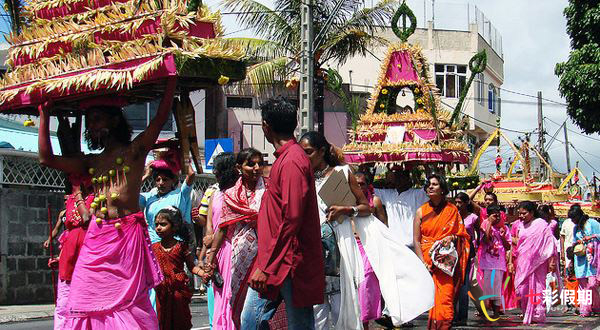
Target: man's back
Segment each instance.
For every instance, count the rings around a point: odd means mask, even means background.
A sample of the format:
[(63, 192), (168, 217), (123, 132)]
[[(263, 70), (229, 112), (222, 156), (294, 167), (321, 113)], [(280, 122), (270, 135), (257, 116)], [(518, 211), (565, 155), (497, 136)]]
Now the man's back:
[(268, 288), (264, 295), (268, 298), (274, 299), (279, 291), (279, 287), (289, 274), (293, 282), (294, 302), (295, 307), (309, 306), (322, 302), (324, 285), (324, 270), (320, 236), (320, 228), (314, 180), (309, 160), (300, 146), (294, 141), (290, 141), (277, 150), (277, 157), (270, 174), (270, 183), (263, 199), (258, 221), (258, 238), (259, 242), (258, 267), (269, 275)]
[(390, 229), (403, 245), (413, 246), (413, 222), (417, 209), (429, 199), (423, 189), (411, 188), (400, 193), (395, 189), (375, 189), (375, 195), (379, 197), (386, 209), (388, 220), (388, 225)]

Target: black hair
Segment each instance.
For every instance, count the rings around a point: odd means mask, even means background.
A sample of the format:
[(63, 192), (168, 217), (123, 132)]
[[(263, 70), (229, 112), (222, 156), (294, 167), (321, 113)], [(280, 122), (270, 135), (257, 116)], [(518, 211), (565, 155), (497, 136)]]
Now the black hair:
[(305, 132), (301, 137), (299, 141), (306, 140), (310, 146), (312, 146), (315, 150), (319, 150), (324, 149), (324, 160), (329, 166), (333, 167), (337, 166), (341, 164), (339, 157), (335, 154), (331, 145), (326, 139), (324, 135), (316, 131)]
[(460, 192), (454, 197), (460, 199), (462, 202), (466, 204), (467, 210), (468, 212), (472, 213), (473, 211), (473, 206), (470, 200), (470, 199), (469, 195), (464, 192)]
[(266, 102), (261, 105), (261, 115), (262, 119), (271, 129), (275, 133), (287, 136), (293, 135), (296, 128), (298, 120), (297, 117), (297, 108), (284, 97), (282, 96), (278, 96), (274, 98), (269, 98)]
[(262, 153), (256, 149), (249, 147), (251, 148), (246, 148), (240, 151), (237, 155), (236, 160), (236, 164), (239, 165), (243, 165), (245, 161), (249, 161), (253, 158), (257, 156), (260, 156), (262, 160), (263, 156)]
[(494, 203), (496, 204), (498, 203), (498, 199), (497, 195), (493, 192), (487, 192), (486, 191), (485, 196), (492, 196), (493, 200), (494, 198)]
[(529, 201), (522, 201), (521, 203), (520, 201), (518, 208), (521, 209), (521, 208), (533, 214), (534, 218), (538, 218), (539, 216), (539, 214), (537, 210), (537, 206), (535, 202)]
[(180, 210), (173, 206), (161, 209), (155, 216), (155, 219), (162, 215), (168, 221), (169, 221), (175, 231), (175, 235), (181, 238), (185, 244), (189, 243), (190, 239), (190, 234), (189, 230), (183, 220), (182, 214)]
[(223, 191), (235, 185), (236, 181), (237, 181), (239, 176), (239, 172), (235, 166), (236, 162), (234, 153), (230, 152), (223, 152), (216, 156), (214, 160), (213, 167), (213, 173), (215, 173), (220, 190)]
[(364, 176), (367, 184), (372, 184), (372, 180), (371, 175), (370, 173), (361, 171), (358, 171), (354, 173), (355, 177), (360, 176)]
[[(118, 123), (115, 127), (111, 128), (109, 134), (115, 137), (121, 144), (131, 144), (132, 128), (126, 119), (121, 108), (114, 106), (95, 106), (87, 109), (86, 114), (92, 111), (98, 111), (104, 113), (113, 118), (118, 118)], [(104, 142), (99, 139), (95, 139), (90, 135), (86, 119), (86, 125), (84, 133), (84, 137), (90, 150), (99, 150), (104, 149)]]
[(174, 173), (170, 170), (166, 169), (162, 169), (152, 168), (152, 177), (155, 181), (158, 175), (162, 175), (167, 177), (173, 180), (176, 180), (177, 178), (176, 174)]
[(486, 208), (486, 209), (488, 216), (492, 214), (499, 214), (501, 211), (501, 209), (499, 205), (497, 204), (491, 204), (491, 205)]
[(568, 246), (566, 250), (566, 255), (568, 259), (569, 260), (573, 261), (574, 259), (574, 247), (572, 246)]
[(570, 208), (568, 212), (568, 217), (572, 220), (574, 224), (580, 228), (584, 228), (583, 227), (589, 218), (587, 214), (585, 214), (583, 210), (579, 204), (575, 204), (570, 207)]
[(442, 195), (445, 196), (449, 193), (449, 188), (447, 182), (443, 176), (436, 174), (432, 174), (427, 177), (426, 183), (424, 187), (425, 192), (428, 188), (432, 179), (437, 179), (439, 183), (440, 187), (442, 191)]
[(538, 209), (539, 216), (543, 219), (547, 221), (551, 220), (550, 218), (552, 214), (552, 211), (549, 205), (540, 205)]

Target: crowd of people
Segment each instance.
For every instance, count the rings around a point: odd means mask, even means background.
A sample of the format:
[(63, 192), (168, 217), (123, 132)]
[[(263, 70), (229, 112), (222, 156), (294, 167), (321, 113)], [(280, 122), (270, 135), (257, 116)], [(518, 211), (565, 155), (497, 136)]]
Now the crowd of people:
[[(214, 173), (217, 183), (205, 190), (201, 200), (193, 195), (194, 172), (189, 164), (179, 165), (175, 157), (156, 160), (145, 169), (146, 156), (153, 146), (171, 108), (175, 83), (170, 80), (156, 116), (147, 129), (131, 142), (131, 132), (119, 106), (90, 104), (86, 111), (85, 137), (90, 147), (102, 151), (97, 154), (54, 155), (50, 141), (47, 122), (51, 104), (40, 105), (40, 163), (66, 171), (73, 190), (65, 199), (66, 210), (59, 216), (66, 229), (60, 237), (59, 276), (54, 329), (192, 329), (190, 306), (192, 293), (188, 272), (201, 278), (207, 286), (209, 317), (212, 329), (268, 329), (278, 320), (291, 329), (367, 329), (372, 320), (391, 327), (405, 325), (429, 310), (428, 329), (446, 329), (467, 323), (470, 300), (475, 305), (483, 323), (495, 320), (507, 310), (521, 307), (524, 324), (544, 322), (549, 304), (546, 297), (548, 278), (555, 279), (553, 288), (576, 290), (580, 296), (592, 295), (590, 300), (576, 298), (569, 303), (584, 317), (600, 312), (598, 275), (600, 223), (586, 216), (577, 204), (570, 209), (569, 218), (559, 227), (552, 208), (522, 200), (511, 214), (501, 206), (493, 192), (486, 192), (484, 206), (473, 202), (474, 194), (458, 193), (451, 199), (445, 177), (430, 173), (422, 187), (415, 187), (410, 171), (400, 166), (388, 167), (382, 188), (373, 188), (373, 173), (346, 165), (339, 151), (318, 132), (307, 132), (296, 141), (297, 109), (283, 97), (273, 98), (262, 105), (262, 127), (266, 138), (275, 148), (276, 159), (267, 177), (263, 173), (266, 164), (261, 152), (250, 147), (237, 153), (223, 153), (214, 158)], [(344, 177), (342, 191), (349, 191), (350, 204), (326, 195), (329, 177)], [(139, 193), (143, 181), (152, 176), (156, 188), (147, 193)], [(44, 245), (49, 247), (58, 233), (58, 225)], [(180, 171), (187, 174), (181, 186), (178, 179)]]

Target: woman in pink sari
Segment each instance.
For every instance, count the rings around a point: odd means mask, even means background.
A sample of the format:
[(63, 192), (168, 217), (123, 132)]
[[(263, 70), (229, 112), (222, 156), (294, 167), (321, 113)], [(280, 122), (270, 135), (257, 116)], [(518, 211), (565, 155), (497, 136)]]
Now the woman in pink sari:
[[(229, 302), (231, 298), (231, 276), (226, 276), (231, 272), (232, 250), (230, 240), (225, 240), (218, 250), (211, 248), (205, 251), (203, 249), (202, 254), (206, 253), (206, 262), (204, 268), (206, 274), (205, 278), (212, 278), (212, 282), (214, 297), (213, 313), (214, 317), (212, 324), (212, 329), (235, 329), (232, 317), (232, 311)], [(214, 241), (213, 234), (218, 231), (218, 226), (223, 220), (224, 191), (234, 186), (239, 176), (238, 170), (235, 167), (235, 157), (233, 153), (221, 153), (215, 159), (213, 172), (217, 178), (219, 190), (215, 191), (210, 199), (206, 226), (207, 230), (206, 236), (204, 240), (204, 246), (211, 246)], [(217, 264), (212, 264), (216, 253)]]
[(541, 323), (545, 323), (546, 315), (545, 305), (543, 299), (543, 292), (546, 288), (545, 283), (547, 272), (555, 272), (557, 244), (550, 228), (545, 220), (536, 217), (537, 213), (535, 203), (528, 201), (524, 201), (519, 204), (518, 213), (521, 220), (522, 224), (518, 233), (518, 242), (517, 251), (518, 257), (515, 265), (516, 271), (515, 285), (518, 297), (521, 297), (520, 304), (524, 315), (522, 324)]
[[(217, 226), (212, 244), (212, 250), (219, 250), (223, 243), (229, 244), (231, 248), (230, 265), (229, 269), (220, 268), (225, 284), (229, 283), (230, 294), (228, 303), (231, 310), (231, 317), (235, 328), (240, 328), (240, 319), (246, 296), (248, 286), (247, 282), (254, 264), (258, 250), (256, 231), (256, 222), (263, 195), (266, 189), (265, 181), (262, 176), (264, 163), (262, 153), (253, 148), (248, 148), (237, 153), (236, 166), (241, 175), (234, 186), (226, 190), (223, 194), (222, 214), (219, 221), (213, 222)], [(212, 263), (212, 258), (208, 257), (207, 264)]]

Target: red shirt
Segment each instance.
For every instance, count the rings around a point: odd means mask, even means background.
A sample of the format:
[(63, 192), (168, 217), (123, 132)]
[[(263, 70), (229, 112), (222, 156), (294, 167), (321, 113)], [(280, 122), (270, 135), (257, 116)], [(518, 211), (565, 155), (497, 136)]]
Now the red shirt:
[(258, 239), (257, 267), (268, 275), (267, 290), (260, 295), (271, 300), (277, 299), (282, 282), (290, 275), (293, 291), (293, 306), (298, 307), (306, 307), (323, 303), (325, 280), (319, 217), (314, 179), (309, 160), (304, 151), (293, 139), (275, 151), (276, 160), (271, 170), (269, 185), (263, 197), (257, 223)]

